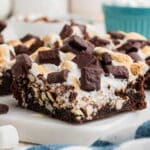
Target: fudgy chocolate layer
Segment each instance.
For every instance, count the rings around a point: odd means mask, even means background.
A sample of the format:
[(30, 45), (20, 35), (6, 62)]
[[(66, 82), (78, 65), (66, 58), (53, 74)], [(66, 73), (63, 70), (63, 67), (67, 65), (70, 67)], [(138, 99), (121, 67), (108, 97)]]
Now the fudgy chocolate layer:
[(7, 95), (12, 93), (11, 91), (11, 87), (10, 89), (12, 82), (13, 78), (12, 80), (12, 75), (10, 70), (8, 70), (3, 72), (1, 77), (0, 78), (0, 95)]

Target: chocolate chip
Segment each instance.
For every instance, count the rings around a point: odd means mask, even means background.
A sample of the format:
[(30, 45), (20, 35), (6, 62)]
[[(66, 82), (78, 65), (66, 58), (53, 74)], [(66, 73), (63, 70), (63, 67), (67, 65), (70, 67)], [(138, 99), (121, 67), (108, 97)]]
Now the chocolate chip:
[(63, 40), (64, 39), (72, 35), (73, 31), (71, 26), (66, 24), (63, 28), (61, 32), (60, 31), (60, 36)]
[(27, 74), (32, 65), (32, 63), (28, 55), (26, 54), (21, 54), (23, 55), (18, 55), (16, 58), (16, 62), (15, 63), (12, 67), (12, 71), (11, 69), (12, 72), (12, 75), (16, 78), (18, 79), (19, 78)]
[(117, 32), (108, 32), (108, 33), (111, 37), (113, 39), (124, 39), (125, 37), (125, 35), (121, 33)]
[(145, 60), (148, 66), (149, 65), (150, 67), (150, 56), (145, 59)]
[(112, 63), (112, 59), (110, 54), (106, 52), (102, 54), (102, 61), (101, 61), (103, 65), (110, 65)]
[(30, 47), (28, 51), (28, 53), (29, 55), (36, 51), (38, 48), (43, 46), (44, 44), (44, 42), (40, 39), (36, 39), (35, 41)]
[(92, 53), (94, 49), (94, 45), (87, 41), (83, 39), (76, 35), (73, 36), (68, 39), (64, 41), (64, 45), (60, 48), (62, 50), (60, 51), (67, 52), (71, 52), (77, 54), (78, 54), (83, 51), (88, 51), (86, 52)]
[(17, 55), (25, 53), (27, 54), (28, 52), (28, 48), (26, 46), (22, 45), (18, 45), (14, 47), (14, 48), (16, 55)]
[(38, 55), (39, 61), (40, 64), (47, 63), (49, 63), (54, 64), (58, 66), (60, 64), (59, 51), (58, 49), (54, 49), (54, 50), (40, 51)]
[(81, 53), (75, 57), (72, 61), (73, 61), (77, 64), (79, 68), (83, 68), (83, 67), (91, 65), (95, 65), (99, 66), (99, 62), (97, 58), (95, 58), (97, 57), (91, 54), (86, 52), (83, 52)]
[(0, 35), (0, 44), (3, 44), (4, 42), (4, 40), (3, 35)]
[(4, 104), (0, 104), (0, 114), (4, 114), (8, 112), (9, 108), (8, 105)]
[(135, 61), (135, 62), (140, 61), (142, 60), (138, 53), (136, 52), (131, 52), (127, 54)]
[(0, 21), (0, 32), (1, 32), (5, 29), (7, 25), (6, 22), (2, 21)]
[(81, 79), (80, 77), (81, 89), (82, 89), (86, 91), (89, 91), (100, 90), (100, 78), (102, 71), (102, 69), (101, 68), (96, 66), (91, 66), (93, 67), (85, 67), (81, 69)]
[(62, 72), (53, 72), (49, 74), (48, 75), (47, 80), (49, 84), (56, 83), (62, 83), (66, 81), (68, 76), (69, 71), (65, 69), (65, 70), (60, 71)]
[(114, 66), (109, 65), (105, 66), (105, 72), (109, 74), (111, 74), (116, 78), (127, 79), (129, 77), (129, 73), (127, 68), (123, 66)]
[(39, 37), (32, 34), (28, 34), (26, 35), (20, 39), (22, 42), (25, 42), (32, 39), (39, 39)]
[(140, 40), (128, 40), (128, 41), (117, 49), (119, 51), (125, 51), (127, 53), (133, 52), (137, 52), (140, 48), (142, 48), (146, 45), (146, 41)]
[(105, 47), (111, 43), (107, 40), (101, 38), (97, 36), (95, 36), (89, 40), (91, 43), (95, 45), (95, 47), (100, 47), (98, 46), (102, 47)]

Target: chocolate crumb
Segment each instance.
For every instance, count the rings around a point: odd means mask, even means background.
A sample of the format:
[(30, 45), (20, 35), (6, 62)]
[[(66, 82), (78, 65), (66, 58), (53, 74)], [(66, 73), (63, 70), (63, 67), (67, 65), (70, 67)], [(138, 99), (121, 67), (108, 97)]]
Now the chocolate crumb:
[(81, 68), (91, 65), (95, 65), (99, 66), (99, 62), (97, 58), (95, 58), (97, 57), (93, 55), (86, 52), (81, 52), (83, 53), (78, 54), (72, 61), (76, 63), (77, 64), (79, 68)]
[(102, 54), (102, 61), (101, 61), (103, 65), (108, 65), (112, 64), (112, 59), (110, 54), (106, 52)]
[(39, 47), (44, 46), (44, 42), (40, 39), (38, 37), (35, 41), (30, 47), (28, 51), (28, 53), (29, 55), (36, 51)]
[(60, 72), (53, 72), (49, 74), (48, 73), (47, 80), (49, 84), (56, 83), (62, 83), (66, 81), (68, 76), (69, 71), (66, 69), (64, 70), (63, 70)]
[(12, 70), (12, 75), (16, 78), (18, 79), (23, 76), (27, 74), (32, 65), (32, 64), (31, 60), (27, 54), (20, 54), (22, 55), (18, 55), (16, 58), (16, 62), (12, 67), (11, 72)]
[(24, 45), (18, 45), (14, 47), (14, 48), (16, 55), (23, 54), (24, 53), (28, 54), (28, 48)]
[(63, 28), (61, 32), (60, 31), (60, 36), (63, 40), (64, 39), (68, 37), (72, 35), (71, 34), (73, 33), (72, 27), (71, 29), (71, 26), (66, 24)]
[(58, 49), (54, 49), (54, 50), (40, 51), (38, 55), (39, 57), (39, 63), (41, 64), (45, 63), (49, 63), (54, 64), (58, 66), (60, 63), (61, 62), (59, 56), (59, 50)]
[(95, 47), (105, 47), (111, 43), (107, 40), (101, 38), (97, 36), (95, 36), (89, 40), (94, 46), (95, 44)]
[(93, 67), (85, 67), (81, 69), (81, 79), (80, 77), (81, 89), (82, 89), (86, 91), (89, 91), (100, 90), (100, 78), (102, 71), (102, 69), (101, 68), (96, 66), (91, 66)]
[(121, 33), (117, 32), (108, 32), (108, 33), (111, 37), (113, 39), (124, 39), (125, 37), (125, 35)]
[(39, 39), (39, 37), (32, 34), (28, 34), (26, 35), (20, 39), (23, 43), (24, 42), (28, 41), (32, 39)]
[(76, 35), (73, 36), (68, 39), (64, 41), (64, 45), (60, 48), (61, 51), (66, 52), (71, 52), (77, 54), (78, 54), (83, 51), (88, 51), (86, 52), (92, 53), (94, 49), (94, 45), (90, 43), (90, 42), (83, 39)]
[(126, 54), (127, 52), (127, 54), (131, 52), (136, 52), (141, 48), (142, 48), (146, 45), (146, 41), (142, 40), (133, 40), (131, 39), (129, 40), (124, 44), (117, 49), (119, 51), (125, 51)]
[(106, 73), (111, 74), (116, 78), (124, 79), (128, 79), (129, 78), (129, 74), (128, 69), (124, 66), (114, 66), (109, 65), (105, 66), (105, 69), (104, 69)]

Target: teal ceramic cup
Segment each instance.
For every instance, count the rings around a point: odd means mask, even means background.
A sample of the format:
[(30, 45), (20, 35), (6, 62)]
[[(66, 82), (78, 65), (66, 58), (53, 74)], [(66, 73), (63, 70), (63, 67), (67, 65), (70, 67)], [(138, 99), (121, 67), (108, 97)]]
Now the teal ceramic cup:
[(141, 8), (127, 7), (117, 6), (103, 5), (103, 10), (105, 19), (106, 31), (118, 31), (132, 32), (136, 32), (141, 34), (148, 38), (150, 38), (150, 8)]

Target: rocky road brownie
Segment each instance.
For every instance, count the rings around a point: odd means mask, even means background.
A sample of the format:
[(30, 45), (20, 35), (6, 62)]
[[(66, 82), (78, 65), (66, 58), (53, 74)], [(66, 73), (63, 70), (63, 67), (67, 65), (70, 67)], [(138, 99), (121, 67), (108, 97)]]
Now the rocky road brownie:
[(88, 41), (76, 35), (74, 35), (65, 39), (62, 46), (58, 48), (41, 47), (31, 55), (23, 54), (17, 56), (16, 61), (12, 68), (13, 80), (12, 89), (14, 97), (16, 98), (20, 107), (43, 113), (55, 118), (73, 123), (81, 123), (99, 119), (114, 115), (119, 113), (144, 109), (146, 107), (145, 96), (143, 87), (144, 75), (148, 68), (147, 64), (140, 62), (134, 62), (128, 55), (114, 52), (102, 47), (96, 48)]
[(116, 32), (107, 32), (109, 33), (102, 37), (100, 37), (96, 36), (90, 39), (89, 41), (97, 47), (104, 47), (109, 49), (115, 51), (126, 54), (132, 58), (135, 63), (140, 61), (145, 62), (149, 65), (149, 70), (146, 72), (145, 77), (145, 83), (144, 85), (146, 89), (150, 89), (150, 41), (146, 39), (146, 38), (139, 34), (135, 33)]

